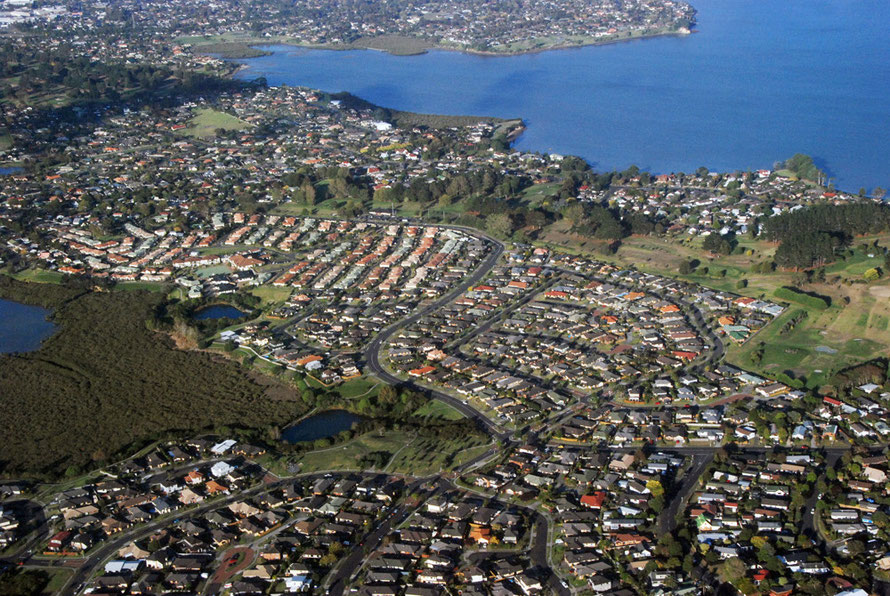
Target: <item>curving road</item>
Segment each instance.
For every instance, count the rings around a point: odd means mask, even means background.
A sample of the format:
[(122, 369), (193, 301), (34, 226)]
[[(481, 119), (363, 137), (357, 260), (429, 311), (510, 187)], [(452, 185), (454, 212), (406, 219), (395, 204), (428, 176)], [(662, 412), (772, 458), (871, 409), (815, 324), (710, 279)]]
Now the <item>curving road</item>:
[(417, 392), (442, 401), (478, 423), (490, 435), (500, 440), (506, 440), (510, 433), (501, 431), (487, 416), (460, 400), (445, 393), (424, 387), (410, 381), (405, 381), (387, 372), (380, 362), (379, 357), (381, 349), (397, 331), (412, 324), (428, 314), (437, 310), (453, 301), (484, 278), (497, 263), (505, 249), (504, 244), (490, 237), (482, 236), (494, 246), (493, 250), (487, 255), (474, 272), (453, 289), (419, 311), (383, 329), (361, 352), (368, 370), (378, 378), (392, 385), (409, 388)]

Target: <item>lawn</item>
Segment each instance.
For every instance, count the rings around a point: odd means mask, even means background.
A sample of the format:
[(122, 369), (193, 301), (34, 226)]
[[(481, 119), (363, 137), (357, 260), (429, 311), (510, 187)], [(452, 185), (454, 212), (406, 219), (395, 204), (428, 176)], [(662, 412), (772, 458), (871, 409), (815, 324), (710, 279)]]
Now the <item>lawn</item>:
[(347, 381), (335, 387), (334, 390), (342, 397), (346, 399), (352, 399), (376, 393), (376, 389), (382, 384), (377, 379), (369, 376), (361, 376)]
[(66, 277), (65, 274), (53, 271), (49, 271), (40, 269), (27, 269), (23, 271), (15, 274), (12, 276), (19, 281), (22, 281), (40, 283), (59, 283)]
[[(484, 451), (488, 444), (487, 438), (481, 436), (471, 438), (468, 443), (466, 439), (443, 441), (437, 438), (418, 437), (395, 454), (387, 467), (387, 471), (404, 473), (419, 476), (441, 472), (470, 459)], [(472, 449), (468, 455), (462, 452)]]
[(49, 582), (44, 590), (44, 594), (57, 594), (62, 589), (73, 573), (73, 569), (59, 568), (43, 568), (42, 570), (49, 575)]
[(452, 421), (461, 419), (463, 416), (459, 411), (439, 400), (431, 400), (414, 412), (415, 416), (427, 418)]
[(263, 285), (251, 289), (250, 293), (260, 298), (264, 306), (272, 304), (285, 302), (290, 296), (292, 292), (292, 288), (288, 287), (278, 287), (271, 285)]
[(228, 265), (222, 264), (199, 268), (194, 273), (200, 278), (204, 279), (221, 274), (230, 274), (232, 270)]
[(545, 184), (536, 184), (524, 190), (520, 201), (530, 208), (538, 207), (548, 199), (558, 195), (562, 183), (547, 183)]
[(393, 454), (415, 438), (414, 434), (404, 431), (372, 431), (356, 438), (344, 444), (308, 453), (302, 456), (297, 460), (301, 465), (300, 471), (304, 473), (327, 470), (354, 470), (365, 469), (360, 460), (365, 456), (374, 452), (385, 452)]
[[(786, 372), (798, 377), (806, 377), (808, 386), (815, 387), (822, 383), (839, 369), (885, 354), (890, 342), (886, 329), (890, 308), (886, 302), (864, 294), (856, 300), (857, 307), (846, 306), (841, 302), (823, 311), (806, 309), (798, 306), (792, 307), (750, 339), (745, 345), (727, 345), (727, 361), (741, 367), (771, 376)], [(799, 312), (808, 312), (808, 317), (789, 330), (783, 331), (785, 324)], [(750, 356), (763, 342), (763, 359), (758, 364), (752, 361)]]
[(364, 37), (357, 40), (351, 44), (352, 47), (359, 48), (365, 48), (385, 51), (394, 55), (400, 55), (405, 56), (421, 54), (426, 52), (431, 46), (429, 42), (420, 38), (412, 36), (392, 35), (382, 35), (373, 37)]
[(285, 201), (287, 202), (282, 202), (276, 205), (271, 209), (270, 213), (277, 215), (288, 216), (298, 216), (311, 213), (311, 209), (301, 202)]
[(405, 430), (375, 430), (355, 438), (344, 444), (307, 453), (297, 460), (301, 465), (300, 472), (305, 473), (330, 470), (353, 470), (366, 468), (361, 459), (371, 453), (385, 453), (390, 457), (385, 471), (420, 476), (439, 472), (468, 461), (486, 451), (489, 445), (487, 436), (475, 436), (468, 440), (464, 439), (443, 441)]
[(145, 291), (161, 293), (168, 293), (170, 289), (170, 285), (162, 283), (152, 282), (143, 282), (136, 281), (132, 282), (126, 282), (118, 283), (115, 287), (118, 289), (128, 291)]
[(190, 126), (183, 130), (187, 135), (200, 138), (215, 136), (217, 129), (223, 129), (227, 131), (234, 130), (244, 130), (252, 125), (238, 118), (227, 113), (207, 108), (200, 108), (195, 110), (195, 115), (190, 121)]

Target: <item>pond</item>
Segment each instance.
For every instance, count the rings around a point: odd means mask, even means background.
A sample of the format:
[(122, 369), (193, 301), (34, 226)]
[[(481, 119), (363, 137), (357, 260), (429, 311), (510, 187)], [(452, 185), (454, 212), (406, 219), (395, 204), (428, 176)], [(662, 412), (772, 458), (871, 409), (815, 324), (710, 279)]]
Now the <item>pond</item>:
[(221, 319), (223, 318), (238, 319), (248, 314), (233, 306), (226, 304), (218, 304), (202, 308), (194, 313), (193, 318), (196, 320)]
[(281, 439), (291, 444), (308, 441), (312, 441), (333, 436), (345, 430), (349, 430), (353, 425), (363, 421), (362, 417), (347, 411), (338, 409), (324, 411), (309, 417), (285, 429), (281, 435)]
[(50, 310), (35, 306), (27, 305), (8, 300), (0, 299), (0, 353), (19, 353), (33, 351), (39, 349), (42, 341), (52, 335), (56, 329), (56, 325), (47, 319)]

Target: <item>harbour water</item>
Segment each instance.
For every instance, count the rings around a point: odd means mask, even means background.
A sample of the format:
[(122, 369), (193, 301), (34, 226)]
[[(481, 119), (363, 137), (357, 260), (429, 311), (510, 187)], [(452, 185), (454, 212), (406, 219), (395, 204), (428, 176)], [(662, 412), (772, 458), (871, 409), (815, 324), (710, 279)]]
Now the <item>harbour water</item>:
[(320, 51), (273, 45), (273, 55), (240, 61), (249, 66), (237, 75), (248, 80), (264, 75), (270, 84), (302, 85), (331, 92), (347, 91), (381, 106), (417, 112), (523, 118), (529, 127), (515, 145), (522, 150), (581, 155), (599, 170), (622, 169), (634, 164), (653, 173), (690, 172), (701, 166), (720, 171), (766, 168), (798, 152), (810, 154), (838, 187), (850, 191), (890, 186), (890, 40), (885, 28), (890, 19), (890, 3), (883, 0), (692, 0), (699, 13), (696, 34), (507, 57), (479, 56), (441, 50), (404, 58), (375, 51)]

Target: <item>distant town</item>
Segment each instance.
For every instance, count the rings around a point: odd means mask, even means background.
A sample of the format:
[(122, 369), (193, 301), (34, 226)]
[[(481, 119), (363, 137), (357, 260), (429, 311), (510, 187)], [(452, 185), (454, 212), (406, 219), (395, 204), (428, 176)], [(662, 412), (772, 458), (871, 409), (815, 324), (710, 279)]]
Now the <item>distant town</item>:
[(113, 36), (120, 34), (126, 37), (130, 51), (143, 52), (140, 41), (153, 34), (192, 42), (229, 55), (252, 55), (263, 52), (248, 47), (273, 41), (320, 47), (368, 47), (400, 53), (417, 53), (433, 47), (502, 54), (599, 43), (652, 35), (688, 33), (695, 22), (695, 10), (687, 3), (673, 0), (565, 1), (557, 3), (526, 1), (508, 7), (478, 0), (466, 0), (442, 2), (412, 1), (355, 4), (326, 0), (297, 4), (281, 2), (214, 3), (198, 7), (185, 1), (144, 3), (122, 1), (112, 6), (99, 2), (85, 2), (73, 8), (63, 3), (33, 4), (29, 1), (7, 0), (0, 11), (0, 25), (25, 26), (41, 25), (41, 29), (58, 39), (65, 35), (74, 35), (73, 43), (100, 35), (104, 43), (119, 45)]
[(485, 52), (509, 52), (690, 27), (695, 11), (678, 2), (520, 3), (516, 10), (471, 0), (429, 4), (104, 4), (3, 3), (0, 78), (4, 119), (0, 141), (0, 319), (5, 302), (47, 309), (53, 332), (31, 351), (0, 350), (4, 442), (0, 447), (0, 594), (347, 594), (394, 596), (558, 594), (880, 594), (890, 581), (888, 325), (890, 321), (890, 214), (881, 188), (856, 193), (835, 189), (809, 156), (798, 154), (761, 171), (648, 173), (637, 168), (599, 173), (578, 157), (515, 150), (522, 121), (402, 113), (344, 94), (230, 79), (235, 65), (205, 51), (249, 52), (258, 37), (325, 46), (399, 37), (400, 50), (445, 46)]

